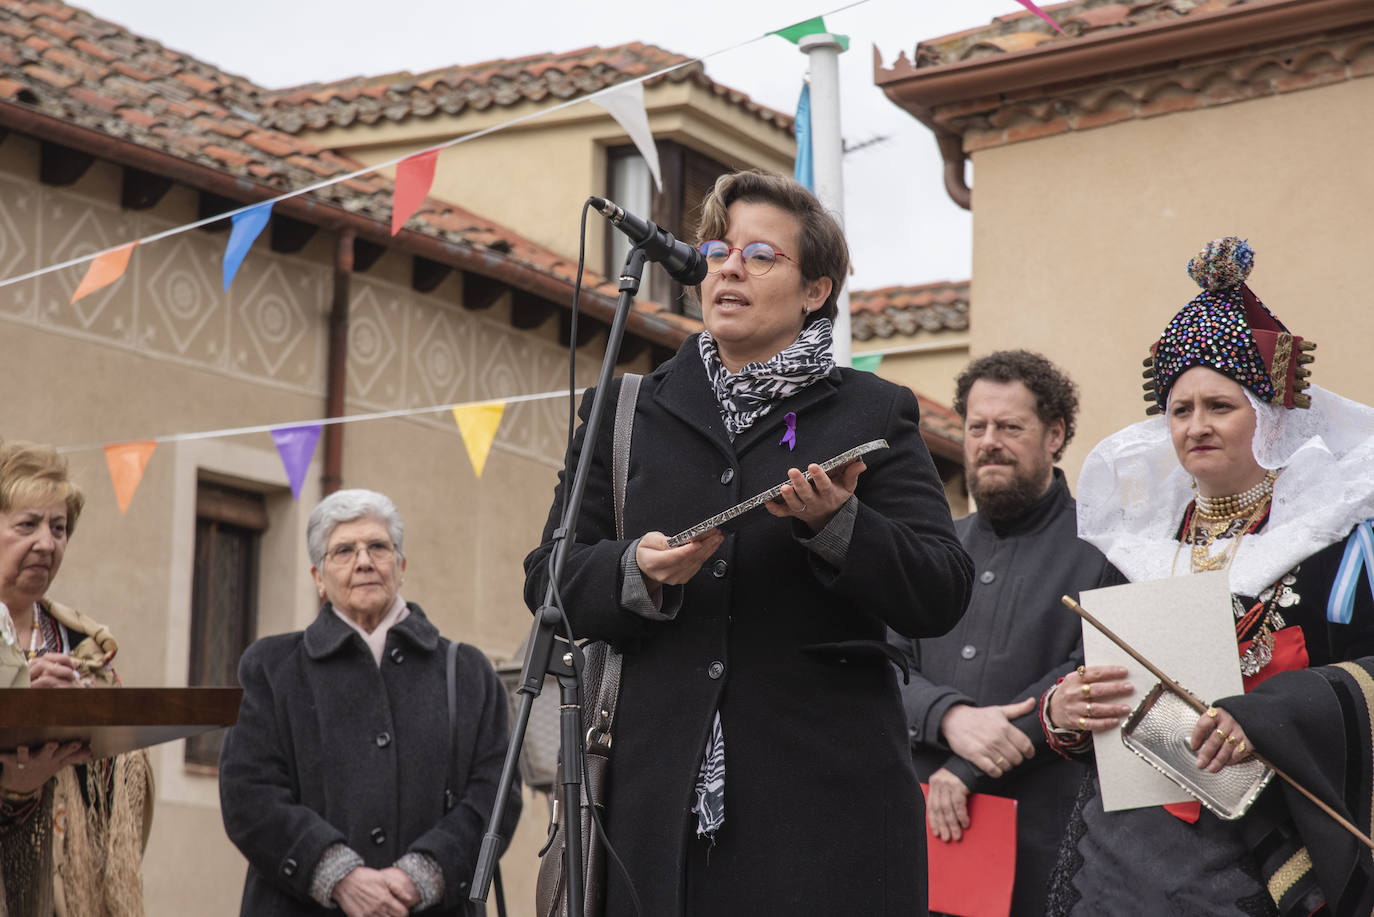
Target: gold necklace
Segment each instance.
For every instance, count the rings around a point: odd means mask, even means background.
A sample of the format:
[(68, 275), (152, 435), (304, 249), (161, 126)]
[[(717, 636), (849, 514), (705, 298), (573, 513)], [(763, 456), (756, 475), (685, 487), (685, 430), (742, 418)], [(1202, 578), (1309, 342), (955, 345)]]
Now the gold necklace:
[(1230, 542), (1219, 554), (1212, 554), (1209, 549), (1217, 539), (1223, 536), (1232, 528), (1239, 517), (1235, 517), (1219, 520), (1203, 520), (1201, 512), (1195, 507), (1190, 519), (1187, 540), (1191, 543), (1190, 560), (1191, 572), (1195, 573), (1228, 569), (1238, 550), (1241, 540), (1271, 503), (1267, 494), (1254, 505), (1242, 527), (1231, 537)]
[(1210, 498), (1200, 493), (1195, 497), (1196, 512), (1209, 522), (1220, 522), (1233, 520), (1244, 516), (1251, 511), (1253, 507), (1269, 499), (1272, 495), (1274, 482), (1278, 475), (1277, 471), (1271, 470), (1266, 472), (1264, 478), (1254, 486), (1238, 494)]

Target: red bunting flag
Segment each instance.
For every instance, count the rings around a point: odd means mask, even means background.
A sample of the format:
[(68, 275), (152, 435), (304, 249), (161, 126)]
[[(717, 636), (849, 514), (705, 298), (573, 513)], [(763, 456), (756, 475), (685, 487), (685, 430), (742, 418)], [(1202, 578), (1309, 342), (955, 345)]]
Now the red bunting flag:
[(395, 235), (401, 230), (406, 222), (428, 195), (434, 179), (438, 149), (409, 156), (398, 163), (394, 185), (391, 233)]
[(70, 303), (74, 303), (80, 299), (112, 283), (121, 277), (126, 271), (133, 249), (138, 243), (134, 242), (100, 255), (93, 259), (85, 275), (71, 298)]
[(1034, 3), (1029, 0), (1017, 0), (1022, 6), (1052, 26), (1055, 30), (1061, 34), (1066, 34), (1058, 24)]
[(108, 467), (116, 495), (121, 514), (125, 514), (135, 492), (139, 485), (148, 461), (157, 446), (155, 441), (140, 441), (114, 444), (104, 447)]

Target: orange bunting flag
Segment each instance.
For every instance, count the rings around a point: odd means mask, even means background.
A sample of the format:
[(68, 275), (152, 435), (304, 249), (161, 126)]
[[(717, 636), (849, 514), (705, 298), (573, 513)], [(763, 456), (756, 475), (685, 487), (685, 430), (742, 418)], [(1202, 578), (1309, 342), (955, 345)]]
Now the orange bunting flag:
[(410, 156), (398, 163), (394, 185), (391, 233), (395, 236), (428, 195), (434, 179), (438, 149)]
[(114, 488), (121, 515), (125, 514), (144, 473), (147, 464), (156, 447), (156, 441), (140, 441), (114, 444), (104, 447), (107, 464)]
[(134, 242), (96, 257), (91, 263), (84, 277), (72, 296), (70, 303), (74, 303), (84, 297), (118, 280), (126, 271), (133, 249), (138, 243)]
[(477, 477), (481, 478), (486, 460), (504, 412), (505, 402), (489, 402), (453, 408), (452, 412)]

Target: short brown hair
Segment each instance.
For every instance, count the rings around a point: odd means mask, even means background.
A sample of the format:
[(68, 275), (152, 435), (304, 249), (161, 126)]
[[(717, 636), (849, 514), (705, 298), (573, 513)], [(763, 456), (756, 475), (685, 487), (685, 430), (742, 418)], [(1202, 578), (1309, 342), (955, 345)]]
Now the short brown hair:
[(69, 480), (67, 461), (52, 446), (20, 441), (0, 444), (0, 512), (10, 512), (14, 510), (59, 501), (65, 502), (67, 511), (67, 532), (73, 533), (84, 504), (84, 496), (76, 484)]
[(960, 417), (966, 419), (968, 394), (976, 380), (985, 379), (999, 383), (1022, 382), (1035, 398), (1037, 416), (1046, 429), (1059, 419), (1064, 422), (1064, 440), (1052, 458), (1057, 462), (1075, 434), (1078, 397), (1076, 385), (1064, 372), (1040, 354), (1021, 349), (994, 352), (971, 362), (958, 377), (953, 408)]
[(786, 176), (759, 170), (747, 170), (721, 175), (702, 203), (702, 212), (697, 231), (697, 244), (724, 237), (728, 224), (728, 207), (736, 201), (770, 204), (794, 216), (799, 224), (797, 263), (806, 283), (828, 276), (832, 282), (831, 290), (823, 306), (807, 317), (808, 322), (823, 317), (834, 321), (838, 311), (837, 300), (848, 271), (849, 253), (844, 233), (835, 219), (807, 187)]

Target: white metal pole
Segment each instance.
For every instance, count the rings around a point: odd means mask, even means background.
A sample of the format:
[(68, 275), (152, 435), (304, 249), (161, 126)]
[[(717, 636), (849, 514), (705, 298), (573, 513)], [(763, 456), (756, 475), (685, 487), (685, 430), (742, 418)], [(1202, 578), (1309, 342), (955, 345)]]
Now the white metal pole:
[[(840, 111), (838, 56), (844, 49), (837, 37), (827, 32), (803, 36), (798, 43), (799, 49), (809, 57), (814, 190), (821, 203), (844, 225), (844, 190), (842, 164), (843, 156)], [(847, 279), (838, 297), (838, 313), (834, 326), (834, 357), (837, 365), (851, 366), (851, 339)]]

